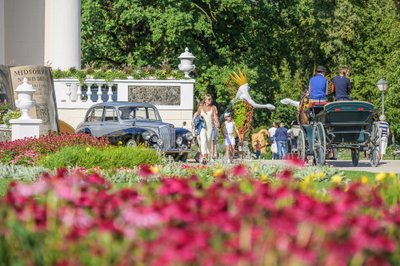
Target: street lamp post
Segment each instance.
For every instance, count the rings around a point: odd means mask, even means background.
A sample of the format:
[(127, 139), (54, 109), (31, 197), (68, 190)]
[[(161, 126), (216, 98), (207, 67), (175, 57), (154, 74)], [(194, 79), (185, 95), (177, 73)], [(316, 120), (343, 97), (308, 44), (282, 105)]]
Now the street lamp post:
[(376, 85), (377, 85), (378, 89), (381, 91), (382, 95), (382, 115), (384, 115), (384, 94), (387, 89), (388, 84), (387, 83), (383, 78), (379, 80)]

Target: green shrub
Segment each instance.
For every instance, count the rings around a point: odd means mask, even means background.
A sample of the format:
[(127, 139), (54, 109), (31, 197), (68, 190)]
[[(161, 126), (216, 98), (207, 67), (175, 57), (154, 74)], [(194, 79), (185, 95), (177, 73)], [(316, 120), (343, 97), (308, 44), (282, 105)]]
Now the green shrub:
[(41, 159), (37, 164), (50, 169), (65, 167), (72, 167), (76, 166), (80, 167), (91, 168), (98, 167), (102, 169), (120, 168), (124, 167), (129, 168), (142, 164), (148, 164), (152, 165), (161, 163), (161, 155), (154, 150), (143, 147), (132, 147), (110, 146), (102, 149), (98, 148), (86, 148), (79, 146), (75, 146), (71, 147), (65, 147), (58, 152), (47, 156)]
[(0, 124), (4, 124), (8, 126), (10, 126), (10, 122), (8, 122), (12, 119), (17, 119), (21, 116), (22, 112), (18, 110), (9, 110), (9, 111), (3, 114), (1, 118)]
[(3, 117), (8, 111), (12, 109), (11, 105), (7, 103), (0, 103), (0, 124), (4, 124)]

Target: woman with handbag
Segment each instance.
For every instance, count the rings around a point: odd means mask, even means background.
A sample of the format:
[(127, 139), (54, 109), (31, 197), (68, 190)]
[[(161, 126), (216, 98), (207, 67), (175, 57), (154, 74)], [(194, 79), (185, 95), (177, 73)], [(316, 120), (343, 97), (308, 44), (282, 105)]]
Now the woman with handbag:
[(199, 136), (200, 144), (200, 149), (202, 160), (200, 161), (204, 164), (206, 164), (208, 160), (208, 156), (212, 156), (211, 152), (213, 151), (212, 147), (213, 141), (212, 136), (213, 124), (217, 129), (219, 126), (217, 108), (212, 103), (212, 99), (211, 95), (206, 95), (203, 104), (200, 105), (197, 111), (197, 115), (202, 117), (205, 126), (201, 128)]

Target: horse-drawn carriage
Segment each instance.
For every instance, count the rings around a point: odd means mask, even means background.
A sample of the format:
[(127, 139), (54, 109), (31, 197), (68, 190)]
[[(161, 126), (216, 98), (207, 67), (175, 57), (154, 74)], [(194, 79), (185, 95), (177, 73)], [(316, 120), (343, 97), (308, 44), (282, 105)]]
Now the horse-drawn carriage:
[(308, 98), (304, 97), (300, 103), (300, 107), (298, 115), (298, 121), (300, 125), (300, 130), (297, 142), (297, 154), (299, 158), (305, 160), (307, 156), (313, 156), (315, 165), (324, 165), (327, 151), (340, 148), (351, 149), (352, 162), (354, 166), (358, 165), (360, 151), (367, 151), (369, 154), (369, 159), (372, 166), (375, 167), (379, 164), (380, 157), (379, 144), (379, 124), (373, 120), (374, 111), (374, 107), (371, 103), (358, 101), (317, 102), (309, 102)]

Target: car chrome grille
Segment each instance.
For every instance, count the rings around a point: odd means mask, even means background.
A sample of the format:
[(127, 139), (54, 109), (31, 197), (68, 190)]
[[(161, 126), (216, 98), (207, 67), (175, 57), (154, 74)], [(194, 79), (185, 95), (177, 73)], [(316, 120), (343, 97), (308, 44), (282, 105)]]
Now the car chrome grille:
[(163, 144), (164, 148), (171, 148), (175, 147), (175, 131), (173, 127), (174, 126), (167, 126), (161, 127), (160, 130), (161, 137), (163, 141), (164, 145)]

